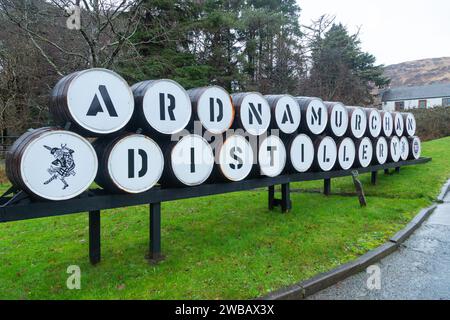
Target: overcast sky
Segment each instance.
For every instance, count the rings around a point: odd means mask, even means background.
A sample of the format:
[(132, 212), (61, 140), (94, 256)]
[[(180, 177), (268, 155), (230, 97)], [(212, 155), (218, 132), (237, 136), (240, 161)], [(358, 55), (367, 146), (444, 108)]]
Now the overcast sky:
[(360, 37), (362, 42), (362, 48), (376, 56), (378, 62), (386, 65), (419, 59), (450, 56), (450, 0), (297, 0), (302, 10), (301, 15), (301, 24), (306, 24), (324, 14), (336, 15), (336, 22), (341, 22), (349, 27), (349, 30), (354, 31), (361, 25)]

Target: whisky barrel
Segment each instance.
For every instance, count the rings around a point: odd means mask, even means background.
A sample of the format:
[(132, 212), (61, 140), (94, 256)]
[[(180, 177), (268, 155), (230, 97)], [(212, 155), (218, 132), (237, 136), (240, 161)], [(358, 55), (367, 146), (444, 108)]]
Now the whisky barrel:
[(344, 170), (349, 170), (353, 165), (355, 160), (356, 154), (356, 148), (354, 143), (352, 139), (348, 137), (340, 139), (337, 143), (338, 152), (338, 156), (337, 167)]
[(404, 120), (404, 124), (405, 132), (409, 137), (413, 137), (415, 135), (416, 131), (416, 121), (413, 113), (402, 113), (402, 115)]
[(373, 150), (372, 141), (367, 137), (363, 137), (365, 138), (359, 139), (355, 142), (356, 152), (357, 153), (355, 162), (355, 166), (358, 167), (366, 168), (367, 167), (371, 164), (373, 156)]
[(98, 165), (97, 157), (94, 149), (88, 141), (76, 133), (50, 127), (30, 131), (21, 136), (8, 151), (5, 164), (7, 176), (14, 186), (25, 191), (32, 197), (49, 200), (66, 200), (78, 196), (90, 186), (96, 176)]
[(327, 108), (323, 102), (320, 98), (310, 97), (295, 97), (296, 100), (300, 107), (301, 111), (301, 131), (304, 133), (314, 135), (321, 135), (326, 129), (328, 121), (328, 112)]
[(394, 126), (394, 121), (393, 117), (391, 113), (387, 111), (382, 111), (380, 112), (382, 123), (382, 130), (381, 134), (385, 137), (389, 137), (392, 135)]
[(192, 89), (187, 91), (192, 105), (194, 120), (200, 121), (203, 127), (209, 132), (213, 134), (221, 134), (230, 128), (234, 120), (235, 112), (234, 107), (232, 103), (230, 94), (224, 89), (218, 86), (210, 86), (208, 87), (204, 87)]
[(387, 139), (389, 146), (389, 148), (388, 161), (393, 162), (398, 162), (400, 159), (400, 141), (398, 137), (396, 136), (391, 136), (393, 137)]
[(214, 157), (212, 149), (208, 142), (201, 136), (194, 134), (189, 134), (184, 136), (178, 141), (163, 145), (162, 147), (165, 165), (163, 174), (160, 180), (163, 187), (172, 186), (195, 186), (204, 183), (211, 175), (214, 165)]
[(261, 175), (271, 177), (275, 177), (281, 174), (285, 168), (286, 162), (286, 149), (284, 144), (279, 137), (274, 135), (270, 135), (261, 141), (258, 151), (258, 162)]
[(394, 112), (393, 114), (394, 122), (394, 131), (397, 136), (400, 137), (403, 135), (404, 129), (404, 120), (402, 114), (398, 112)]
[(301, 113), (300, 108), (296, 100), (292, 96), (288, 95), (267, 95), (263, 97), (267, 100), (267, 101), (271, 109), (271, 129), (279, 129), (282, 133), (287, 134), (292, 134), (296, 132), (299, 128), (301, 120)]
[(337, 102), (323, 102), (327, 108), (328, 112), (328, 117), (329, 121), (328, 122), (327, 133), (336, 137), (343, 137), (347, 131), (349, 122), (348, 113), (347, 109), (343, 103)]
[(337, 146), (333, 138), (326, 136), (321, 136), (316, 139), (314, 143), (316, 152), (315, 157), (314, 165), (315, 169), (322, 171), (330, 171), (334, 167), (337, 160)]
[(252, 146), (243, 136), (237, 135), (233, 135), (226, 138), (219, 148), (217, 157), (218, 159), (216, 166), (221, 177), (235, 182), (244, 180), (251, 172), (254, 165), (254, 158)]
[(271, 110), (267, 101), (260, 93), (254, 92), (249, 92), (245, 93), (240, 93), (232, 94), (232, 101), (235, 107), (236, 111), (234, 126), (236, 128), (242, 128), (249, 134), (255, 136), (259, 136), (267, 132), (271, 122)]
[(290, 167), (296, 171), (301, 173), (309, 171), (313, 164), (315, 152), (313, 142), (310, 137), (304, 134), (299, 134), (293, 139), (289, 145), (289, 163)]
[(367, 127), (367, 135), (376, 138), (381, 134), (382, 126), (382, 121), (380, 113), (377, 109), (373, 108), (365, 108), (366, 113), (368, 122)]
[(400, 159), (404, 161), (408, 159), (409, 155), (409, 142), (407, 137), (406, 136), (402, 136), (400, 139), (399, 144), (400, 142)]
[(388, 158), (388, 151), (389, 153), (388, 145), (387, 141), (385, 137), (379, 137), (373, 141), (374, 152), (373, 163), (376, 164), (385, 164)]
[(166, 79), (160, 79), (158, 80), (149, 80), (137, 83), (131, 87), (132, 89), (135, 101), (135, 111), (133, 115), (133, 128), (140, 127), (150, 133), (158, 136), (175, 134), (181, 132), (188, 124), (191, 118), (192, 112), (191, 100), (185, 89), (175, 81)]
[(410, 152), (409, 153), (409, 159), (419, 159), (421, 154), (421, 142), (419, 137), (415, 136), (413, 137), (408, 137), (409, 144), (409, 148)]
[(160, 148), (153, 140), (143, 134), (126, 133), (112, 138), (100, 138), (93, 144), (99, 160), (99, 168), (95, 182), (108, 191), (116, 193), (132, 193), (134, 194), (144, 192), (152, 188), (159, 180), (162, 174), (164, 167), (164, 160), (162, 152)]
[(348, 135), (357, 139), (359, 139), (363, 137), (366, 131), (367, 125), (367, 118), (366, 113), (363, 108), (359, 107), (347, 107), (348, 112), (349, 116), (349, 122)]
[(99, 136), (113, 133), (121, 130), (129, 123), (134, 111), (134, 100), (132, 92), (126, 81), (121, 76), (110, 70), (98, 68), (94, 68), (76, 72), (62, 78), (56, 85), (51, 94), (50, 111), (54, 118), (56, 123), (63, 126), (70, 121), (72, 130), (78, 132), (86, 136)]

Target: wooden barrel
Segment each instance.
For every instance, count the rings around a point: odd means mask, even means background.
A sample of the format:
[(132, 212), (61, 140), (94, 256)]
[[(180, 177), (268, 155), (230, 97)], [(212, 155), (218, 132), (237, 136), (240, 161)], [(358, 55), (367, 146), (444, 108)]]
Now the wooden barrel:
[(162, 174), (164, 167), (164, 160), (162, 152), (160, 148), (153, 140), (143, 134), (126, 133), (112, 138), (99, 138), (94, 144), (100, 166), (97, 174), (96, 181), (98, 185), (111, 192), (118, 193), (132, 193), (134, 194), (144, 192), (152, 188), (159, 180)]
[(333, 138), (326, 136), (321, 136), (316, 139), (314, 143), (315, 148), (316, 152), (315, 156), (314, 167), (316, 170), (323, 171), (329, 171), (333, 169), (337, 160), (337, 146)]
[(200, 122), (207, 131), (213, 134), (221, 134), (230, 128), (234, 120), (235, 114), (234, 107), (232, 103), (230, 94), (224, 89), (218, 86), (211, 86), (207, 87), (204, 87), (192, 89), (187, 91), (192, 105), (194, 119)]
[(236, 182), (241, 181), (248, 177), (254, 166), (254, 154), (252, 146), (243, 136), (237, 135), (232, 135), (226, 138), (222, 144), (218, 146), (217, 157), (218, 160), (216, 165), (217, 171), (221, 177), (227, 180)]
[(387, 139), (389, 146), (388, 162), (398, 162), (400, 159), (400, 141), (398, 137), (394, 135), (394, 136), (391, 137)]
[(412, 160), (415, 159), (419, 159), (421, 155), (421, 142), (419, 137), (415, 136), (413, 137), (408, 137), (409, 145), (409, 150), (410, 150), (408, 158)]
[(367, 130), (366, 135), (372, 137), (372, 138), (376, 138), (380, 136), (382, 129), (382, 121), (380, 112), (377, 109), (373, 108), (365, 108), (367, 119), (368, 121), (367, 126)]
[(407, 137), (406, 136), (402, 136), (400, 139), (399, 144), (400, 142), (400, 159), (404, 161), (408, 159), (409, 155), (409, 142)]
[(328, 120), (329, 118), (327, 129), (327, 133), (333, 136), (338, 137), (343, 137), (348, 129), (349, 120), (348, 111), (344, 104), (340, 102), (323, 102), (327, 108), (328, 112)]
[(394, 126), (394, 122), (393, 117), (391, 113), (387, 111), (382, 111), (380, 112), (382, 123), (382, 129), (381, 134), (385, 137), (389, 137), (392, 135)]
[(301, 113), (300, 108), (296, 100), (292, 96), (288, 95), (267, 95), (263, 97), (267, 100), (267, 101), (271, 109), (271, 129), (279, 129), (282, 133), (287, 134), (291, 134), (295, 133), (299, 129), (301, 118)]
[(232, 101), (235, 107), (236, 111), (234, 126), (236, 128), (242, 128), (249, 134), (255, 136), (259, 136), (267, 132), (271, 122), (271, 112), (270, 107), (267, 101), (260, 93), (254, 92), (248, 92), (246, 93), (240, 93), (232, 94)]
[(281, 174), (285, 168), (287, 155), (285, 146), (283, 142), (279, 137), (274, 135), (270, 135), (261, 141), (259, 145), (258, 152), (258, 162), (261, 175), (271, 177), (275, 177)]
[(416, 122), (414, 114), (410, 113), (402, 113), (402, 116), (404, 120), (405, 135), (406, 133), (409, 137), (413, 137), (415, 135), (416, 131)]
[(316, 135), (321, 135), (326, 129), (328, 121), (328, 112), (327, 108), (323, 102), (320, 98), (310, 97), (295, 97), (296, 100), (300, 107), (301, 111), (301, 131), (307, 134)]
[(389, 150), (387, 141), (385, 137), (378, 137), (377, 139), (373, 140), (374, 153), (373, 158), (373, 163), (382, 165), (386, 163), (388, 156)]
[(347, 107), (348, 112), (349, 116), (349, 122), (348, 135), (357, 139), (359, 139), (363, 137), (366, 131), (367, 125), (367, 117), (365, 112), (363, 108), (359, 107)]
[(14, 186), (25, 191), (32, 197), (49, 200), (66, 200), (76, 197), (89, 188), (97, 173), (98, 163), (97, 157), (94, 149), (88, 141), (76, 133), (50, 127), (29, 131), (19, 138), (8, 151), (5, 164), (7, 176)]
[(165, 164), (163, 175), (159, 182), (163, 187), (176, 186), (195, 186), (204, 183), (211, 175), (214, 165), (214, 157), (212, 149), (208, 142), (201, 136), (194, 134), (189, 134), (182, 137), (179, 141), (166, 144), (162, 146)]
[(113, 133), (121, 130), (129, 123), (134, 111), (134, 100), (132, 92), (126, 81), (121, 76), (110, 70), (98, 68), (94, 68), (76, 72), (62, 78), (54, 88), (51, 94), (50, 110), (55, 120), (58, 124), (63, 126), (70, 121), (71, 125), (71, 130), (76, 131), (86, 136), (99, 136)]
[(394, 112), (393, 114), (394, 122), (394, 131), (397, 136), (400, 137), (403, 135), (404, 129), (404, 120), (402, 114), (398, 112)]
[(353, 166), (355, 160), (356, 154), (356, 148), (354, 143), (352, 139), (348, 137), (344, 138), (342, 138), (337, 142), (338, 156), (338, 160), (336, 165), (337, 169), (348, 170)]
[(157, 135), (169, 135), (179, 133), (187, 126), (190, 121), (192, 113), (192, 109), (190, 97), (184, 88), (175, 81), (166, 79), (160, 79), (158, 80), (151, 80), (140, 82), (132, 86), (135, 102), (135, 110), (132, 124), (133, 128), (140, 127), (152, 134)]
[(296, 171), (301, 173), (306, 172), (310, 170), (313, 164), (315, 152), (313, 142), (310, 137), (304, 134), (299, 134), (293, 139), (289, 145), (289, 162), (290, 168), (292, 168)]
[(373, 150), (372, 141), (367, 137), (363, 137), (365, 138), (359, 139), (355, 142), (356, 151), (356, 155), (355, 166), (358, 167), (365, 168), (369, 166), (371, 164), (373, 156)]

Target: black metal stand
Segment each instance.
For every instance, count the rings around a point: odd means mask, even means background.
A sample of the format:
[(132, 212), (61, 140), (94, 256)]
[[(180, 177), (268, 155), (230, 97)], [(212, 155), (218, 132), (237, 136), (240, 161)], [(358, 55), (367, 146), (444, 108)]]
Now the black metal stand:
[(371, 183), (372, 185), (376, 185), (377, 181), (378, 172), (377, 171), (373, 171), (372, 173), (371, 171)]
[(329, 196), (331, 193), (331, 179), (324, 179), (324, 195)]
[(396, 173), (400, 173), (400, 167), (396, 167), (395, 170)]
[(384, 169), (384, 173), (385, 175), (389, 175), (389, 169)]
[(101, 258), (101, 238), (100, 234), (101, 230), (100, 217), (100, 209), (95, 211), (90, 211), (89, 214), (89, 256), (91, 264), (95, 265), (100, 262)]
[(150, 203), (150, 237), (148, 258), (151, 264), (157, 263), (165, 258), (163, 256), (161, 253), (161, 203), (160, 202), (156, 203)]
[(275, 186), (269, 186), (268, 189), (268, 204), (269, 210), (273, 210), (275, 206), (276, 207), (280, 206), (283, 213), (285, 213), (289, 212), (292, 208), (292, 203), (290, 199), (290, 187), (289, 183), (286, 183), (281, 185), (281, 189), (282, 197), (281, 199), (276, 199), (275, 196)]

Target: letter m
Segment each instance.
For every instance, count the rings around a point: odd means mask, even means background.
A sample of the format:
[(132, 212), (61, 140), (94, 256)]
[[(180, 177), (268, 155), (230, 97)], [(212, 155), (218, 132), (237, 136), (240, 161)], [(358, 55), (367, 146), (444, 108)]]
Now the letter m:
[(316, 111), (314, 107), (312, 107), (311, 124), (314, 124), (316, 120), (317, 122), (318, 120), (318, 124), (321, 125), (322, 109), (323, 108), (319, 108), (317, 112)]

